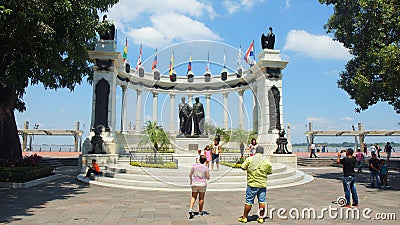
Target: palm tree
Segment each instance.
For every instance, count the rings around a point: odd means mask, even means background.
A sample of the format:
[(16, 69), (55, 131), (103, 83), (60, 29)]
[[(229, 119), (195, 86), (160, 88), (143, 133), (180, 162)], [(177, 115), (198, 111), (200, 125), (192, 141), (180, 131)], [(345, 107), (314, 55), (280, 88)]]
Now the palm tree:
[(156, 155), (159, 149), (166, 147), (168, 147), (171, 143), (166, 133), (162, 127), (158, 125), (157, 126), (157, 121), (147, 121), (145, 125), (145, 136), (140, 142), (140, 144), (146, 144), (150, 142), (153, 146), (154, 155), (155, 161), (157, 164), (157, 160)]

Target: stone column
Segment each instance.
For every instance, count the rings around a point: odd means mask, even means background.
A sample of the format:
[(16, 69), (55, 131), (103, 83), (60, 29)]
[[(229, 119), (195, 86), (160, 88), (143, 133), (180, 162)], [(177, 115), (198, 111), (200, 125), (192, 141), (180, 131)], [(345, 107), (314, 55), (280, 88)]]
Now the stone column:
[(188, 104), (191, 106), (193, 106), (193, 95), (188, 95)]
[(206, 94), (206, 110), (205, 117), (206, 121), (205, 122), (206, 124), (210, 125), (210, 99), (211, 95), (210, 94)]
[(258, 107), (257, 91), (257, 87), (255, 86), (253, 86), (252, 88), (253, 102), (252, 100), (253, 112), (253, 131), (259, 132), (258, 131), (258, 124), (259, 118), (258, 109), (259, 105)]
[(126, 129), (126, 105), (127, 91), (127, 87), (125, 86), (121, 86), (122, 90), (122, 97), (121, 120), (121, 133), (125, 131)]
[(142, 105), (142, 94), (143, 90), (139, 89), (136, 90), (137, 94), (136, 112), (136, 128), (135, 130), (139, 132), (141, 131), (142, 123)]
[(244, 111), (243, 98), (244, 90), (239, 90), (238, 93), (238, 98), (239, 96), (238, 101), (239, 99), (238, 106), (238, 120), (239, 118), (238, 124), (240, 129), (244, 129)]
[(171, 133), (174, 133), (175, 131), (175, 94), (170, 94), (170, 129)]
[(153, 112), (152, 119), (153, 121), (157, 121), (158, 119), (158, 93), (156, 92), (152, 92), (153, 96)]
[(223, 119), (223, 128), (228, 129), (228, 94), (230, 93), (223, 93), (223, 106), (224, 110)]

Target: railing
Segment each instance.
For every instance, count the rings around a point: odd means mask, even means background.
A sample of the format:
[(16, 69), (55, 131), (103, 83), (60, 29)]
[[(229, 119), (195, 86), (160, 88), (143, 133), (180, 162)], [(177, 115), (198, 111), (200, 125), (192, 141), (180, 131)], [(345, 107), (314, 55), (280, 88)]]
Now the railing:
[(178, 165), (178, 159), (174, 158), (174, 156), (172, 155), (156, 155), (158, 156), (150, 155), (144, 155), (139, 156), (134, 154), (138, 152), (133, 151), (129, 151), (130, 157), (130, 163), (133, 162), (137, 162), (149, 164), (163, 164), (167, 162), (172, 162)]

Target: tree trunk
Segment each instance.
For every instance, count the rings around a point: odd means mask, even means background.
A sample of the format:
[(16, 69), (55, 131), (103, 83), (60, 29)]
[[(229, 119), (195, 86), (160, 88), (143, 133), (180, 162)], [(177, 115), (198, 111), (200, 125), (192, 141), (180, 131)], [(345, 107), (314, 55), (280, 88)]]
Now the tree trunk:
[(12, 163), (16, 163), (22, 159), (22, 151), (18, 134), (14, 113), (15, 105), (17, 98), (16, 92), (8, 87), (3, 87), (0, 83), (0, 161), (4, 160)]

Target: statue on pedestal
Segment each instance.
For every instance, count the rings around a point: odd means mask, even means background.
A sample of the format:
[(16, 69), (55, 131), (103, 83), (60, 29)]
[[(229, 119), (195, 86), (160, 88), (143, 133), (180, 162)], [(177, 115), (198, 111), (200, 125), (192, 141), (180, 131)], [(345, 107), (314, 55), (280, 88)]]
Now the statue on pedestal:
[(106, 26), (105, 29), (105, 31), (101, 31), (99, 35), (101, 40), (114, 40), (115, 36), (115, 25), (107, 20), (107, 15), (104, 15), (103, 18), (102, 25)]
[(267, 35), (262, 34), (261, 39), (261, 43), (262, 49), (274, 49), (275, 39), (275, 34), (273, 34), (272, 29), (272, 27), (269, 27), (269, 31)]
[(90, 142), (92, 147), (92, 150), (87, 153), (89, 154), (103, 154), (107, 153), (103, 150), (103, 142), (104, 142), (101, 136), (102, 130), (102, 126), (97, 126), (94, 130), (95, 135), (92, 137)]
[(185, 97), (182, 97), (182, 101), (179, 105), (179, 109), (180, 127), (180, 135), (191, 135), (192, 129), (192, 108), (189, 104), (185, 102)]
[(278, 146), (275, 153), (278, 154), (289, 154), (292, 153), (288, 151), (287, 146), (288, 143), (287, 138), (284, 137), (285, 135), (286, 134), (284, 129), (283, 129), (279, 131), (279, 137), (276, 141), (277, 146)]
[(193, 106), (193, 116), (194, 130), (194, 134), (197, 135), (201, 135), (204, 131), (204, 117), (205, 117), (203, 104), (199, 102), (199, 98), (197, 96), (195, 99), (195, 103)]

